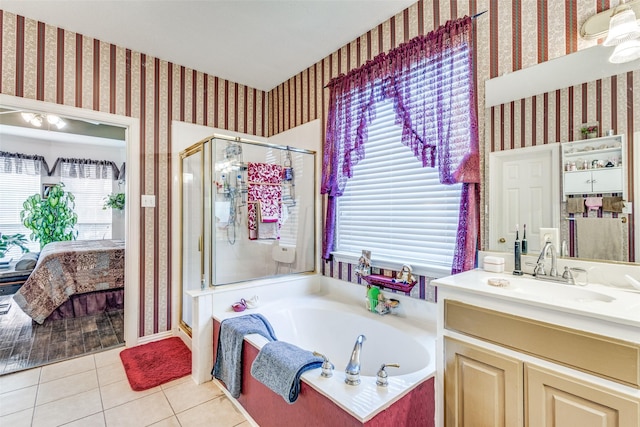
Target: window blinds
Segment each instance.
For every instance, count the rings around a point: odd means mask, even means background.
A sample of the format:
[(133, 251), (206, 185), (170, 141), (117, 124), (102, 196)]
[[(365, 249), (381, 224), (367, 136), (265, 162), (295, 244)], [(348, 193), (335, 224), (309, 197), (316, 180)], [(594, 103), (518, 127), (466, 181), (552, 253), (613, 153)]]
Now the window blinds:
[[(20, 214), (23, 209), (23, 203), (28, 197), (41, 191), (40, 160), (23, 159), (0, 157), (0, 232), (8, 235), (20, 233), (29, 238), (31, 231), (22, 225)], [(20, 248), (14, 247), (7, 253), (6, 257), (14, 257), (19, 256), (21, 252)], [(32, 251), (40, 251), (39, 242), (30, 241), (26, 246)]]
[(65, 191), (71, 192), (75, 197), (75, 211), (79, 217), (76, 226), (78, 240), (105, 239), (111, 239), (112, 209), (103, 210), (102, 208), (106, 197), (112, 192), (113, 182), (113, 172), (111, 168), (102, 165), (88, 164), (79, 165), (75, 163), (61, 162), (61, 181), (65, 186)]
[(374, 259), (403, 262), (419, 265), (451, 268), (456, 240), (461, 184), (451, 185), (440, 184), (438, 168), (424, 168), (412, 151), (401, 143), (401, 128), (396, 124), (392, 101), (377, 101), (375, 117), (369, 127), (364, 158), (353, 168), (353, 177), (347, 183), (343, 196), (338, 198), (337, 239), (337, 251), (360, 255), (362, 249), (371, 250)]

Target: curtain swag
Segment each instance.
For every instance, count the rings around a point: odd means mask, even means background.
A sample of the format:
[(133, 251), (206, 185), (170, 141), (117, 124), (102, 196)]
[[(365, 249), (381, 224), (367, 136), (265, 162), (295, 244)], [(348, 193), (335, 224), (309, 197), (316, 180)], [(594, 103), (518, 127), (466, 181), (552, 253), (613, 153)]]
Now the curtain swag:
[[(86, 159), (64, 158), (57, 158), (52, 168), (49, 167), (44, 157), (39, 155), (29, 155), (21, 153), (12, 153), (0, 151), (0, 167), (6, 172), (10, 172), (36, 174), (41, 174), (41, 166), (48, 176), (52, 176), (63, 163), (68, 163), (83, 167), (86, 165), (95, 165), (100, 171), (98, 178), (102, 178), (107, 175), (104, 168), (111, 168), (113, 173), (113, 179), (125, 180), (125, 163), (122, 164), (120, 170), (114, 162), (110, 161)], [(27, 169), (23, 160), (33, 160), (36, 170)]]
[[(374, 105), (377, 100), (388, 99), (393, 101), (397, 124), (402, 127), (402, 141), (426, 167), (438, 167), (441, 184), (463, 183), (459, 228), (452, 272), (460, 272), (474, 267), (479, 228), (479, 189), (480, 177), (477, 116), (475, 97), (475, 82), (473, 78), (472, 18), (465, 17), (449, 22), (428, 34), (419, 36), (386, 53), (382, 53), (358, 68), (334, 78), (327, 85), (330, 91), (326, 133), (323, 155), (321, 193), (328, 196), (323, 245), (323, 258), (328, 259), (334, 247), (337, 197), (342, 196), (347, 180), (353, 176), (353, 168), (365, 155), (364, 145), (368, 136), (368, 127), (375, 115)], [(464, 92), (464, 100), (454, 99), (454, 89)], [(461, 123), (457, 118), (462, 115), (465, 120)]]

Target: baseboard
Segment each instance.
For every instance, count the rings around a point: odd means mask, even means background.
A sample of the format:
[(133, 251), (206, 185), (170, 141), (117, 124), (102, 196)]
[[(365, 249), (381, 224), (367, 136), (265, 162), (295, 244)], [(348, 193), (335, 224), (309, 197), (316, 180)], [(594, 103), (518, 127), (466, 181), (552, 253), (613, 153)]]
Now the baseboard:
[(156, 341), (174, 336), (174, 335), (173, 331), (166, 331), (164, 332), (163, 332), (138, 338), (137, 343), (137, 345), (145, 344), (151, 342)]

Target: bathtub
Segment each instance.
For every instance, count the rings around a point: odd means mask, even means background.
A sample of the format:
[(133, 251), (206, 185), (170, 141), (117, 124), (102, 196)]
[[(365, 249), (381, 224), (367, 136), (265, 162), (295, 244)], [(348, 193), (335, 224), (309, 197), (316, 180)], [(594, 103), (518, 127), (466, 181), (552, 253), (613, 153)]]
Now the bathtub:
[[(411, 314), (381, 316), (365, 309), (364, 297), (344, 302), (326, 294), (281, 299), (241, 313), (234, 313), (228, 309), (214, 316), (214, 352), (220, 320), (248, 313), (261, 313), (269, 320), (279, 340), (289, 342), (302, 348), (324, 354), (336, 366), (332, 378), (321, 377), (319, 368), (302, 374), (302, 390), (299, 398), (292, 406), (250, 376), (250, 365), (260, 349), (267, 341), (264, 337), (254, 334), (246, 336), (243, 353), (243, 375), (242, 394), (238, 400), (260, 426), (312, 425), (325, 426), (368, 425), (428, 426), (434, 424), (435, 324), (424, 323), (424, 319), (412, 319)], [(361, 383), (356, 386), (345, 385), (345, 368), (349, 360), (356, 338), (361, 334), (367, 336), (361, 351)], [(400, 363), (400, 368), (387, 367), (389, 387), (376, 386), (376, 374), (383, 363)], [(414, 302), (406, 299), (408, 305)]]

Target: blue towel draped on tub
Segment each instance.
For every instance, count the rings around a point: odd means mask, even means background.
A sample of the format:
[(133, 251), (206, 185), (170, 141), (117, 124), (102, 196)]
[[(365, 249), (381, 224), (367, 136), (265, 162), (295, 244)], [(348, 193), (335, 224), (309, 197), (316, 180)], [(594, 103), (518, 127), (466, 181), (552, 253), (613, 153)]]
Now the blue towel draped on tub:
[(278, 394), (282, 396), (287, 403), (294, 403), (298, 397), (300, 390), (300, 376), (306, 371), (312, 369), (321, 367), (323, 360), (322, 358), (314, 356), (312, 352), (300, 348), (292, 344), (281, 341), (275, 341), (267, 343), (263, 346), (253, 363), (251, 369), (252, 376)]
[(231, 395), (235, 398), (240, 397), (241, 387), (242, 359), (242, 344), (245, 335), (256, 333), (261, 335), (271, 341), (277, 340), (275, 334), (270, 324), (266, 318), (259, 314), (250, 314), (223, 320), (220, 325), (220, 330), (217, 348), (217, 353), (212, 375), (216, 378), (224, 382)]

